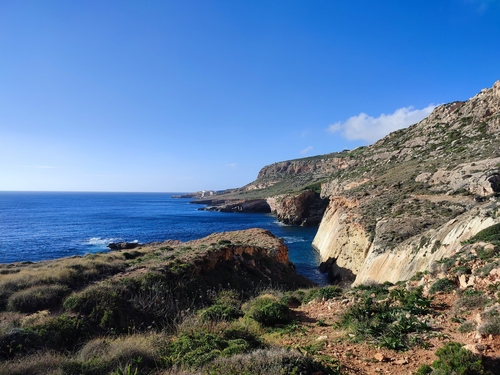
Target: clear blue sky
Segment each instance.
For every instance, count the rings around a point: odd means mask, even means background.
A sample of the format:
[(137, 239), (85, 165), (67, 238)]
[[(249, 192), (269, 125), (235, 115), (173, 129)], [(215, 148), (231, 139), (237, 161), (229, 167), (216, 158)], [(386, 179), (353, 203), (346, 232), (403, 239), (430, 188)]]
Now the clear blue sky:
[(468, 99), (500, 78), (500, 0), (440, 0), (436, 1), (324, 0), (174, 0), (150, 1), (104, 0), (0, 0), (0, 190), (109, 191), (188, 191), (237, 187), (253, 181), (262, 166), (278, 161), (339, 151), (369, 144), (388, 132), (424, 118), (436, 104)]

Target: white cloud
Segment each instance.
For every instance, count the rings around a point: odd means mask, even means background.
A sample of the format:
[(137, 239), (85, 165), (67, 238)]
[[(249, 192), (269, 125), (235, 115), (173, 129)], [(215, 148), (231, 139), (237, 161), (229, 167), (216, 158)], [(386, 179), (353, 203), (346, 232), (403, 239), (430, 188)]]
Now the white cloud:
[(349, 140), (364, 140), (368, 142), (375, 142), (389, 133), (399, 129), (407, 127), (420, 121), (428, 116), (436, 106), (430, 105), (422, 109), (415, 109), (411, 106), (397, 109), (393, 114), (382, 114), (375, 118), (364, 113), (351, 117), (346, 122), (338, 122), (333, 124), (328, 127), (328, 132), (333, 133), (340, 131), (343, 137)]
[(313, 146), (309, 146), (299, 152), (303, 155), (305, 155), (309, 153), (313, 148)]
[(226, 165), (226, 166), (231, 168), (235, 168), (239, 165), (236, 163), (229, 163), (227, 164)]

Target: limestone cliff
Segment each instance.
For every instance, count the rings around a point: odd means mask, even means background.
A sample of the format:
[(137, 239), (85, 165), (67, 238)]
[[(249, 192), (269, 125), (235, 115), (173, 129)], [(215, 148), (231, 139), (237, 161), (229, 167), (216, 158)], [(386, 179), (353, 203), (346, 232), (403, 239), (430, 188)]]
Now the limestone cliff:
[(437, 107), (429, 117), (410, 127), (390, 134), (373, 145), (351, 151), (350, 167), (333, 173), (331, 179), (323, 185), (322, 195), (330, 198), (330, 204), (323, 218), (313, 245), (335, 270), (336, 276), (349, 277), (349, 270), (357, 277), (354, 283), (396, 281), (407, 279), (420, 271), (430, 270), (438, 260), (460, 250), (460, 242), (471, 237), (484, 228), (500, 221), (498, 196), (500, 192), (500, 152), (498, 134), (500, 123), (500, 80), (492, 88), (483, 90), (477, 95), (465, 102), (456, 102)]

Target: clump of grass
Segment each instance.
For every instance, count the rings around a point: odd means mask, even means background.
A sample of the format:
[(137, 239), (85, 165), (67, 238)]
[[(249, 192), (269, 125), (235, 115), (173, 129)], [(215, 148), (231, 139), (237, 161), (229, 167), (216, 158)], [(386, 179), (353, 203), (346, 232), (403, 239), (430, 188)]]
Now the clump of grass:
[(156, 368), (159, 361), (159, 352), (158, 347), (163, 340), (159, 335), (141, 334), (136, 334), (115, 338), (99, 338), (91, 340), (84, 345), (77, 354), (72, 366), (78, 373), (85, 374), (94, 374), (109, 373), (113, 371), (118, 372), (125, 368), (133, 369), (139, 373), (147, 373)]
[(3, 361), (0, 367), (0, 375), (55, 375), (64, 373), (62, 369), (66, 366), (69, 361), (68, 358), (62, 355), (49, 352), (39, 354), (35, 354), (23, 357), (22, 361), (17, 360)]
[(330, 286), (320, 287), (322, 288), (312, 290), (312, 291), (309, 295), (306, 302), (307, 302), (314, 299), (325, 300), (329, 300), (342, 296), (343, 292), (342, 289), (337, 286), (331, 285)]
[(260, 349), (249, 353), (236, 355), (226, 358), (219, 358), (214, 361), (204, 368), (209, 374), (225, 374), (229, 375), (252, 374), (280, 374), (284, 375), (321, 373), (327, 375), (341, 375), (340, 366), (337, 362), (331, 366), (326, 366), (309, 356), (304, 355), (297, 351), (280, 348), (271, 348), (269, 349)]
[(469, 289), (463, 292), (461, 297), (454, 303), (454, 310), (468, 310), (479, 307), (483, 307), (488, 301), (488, 297), (482, 292)]
[(68, 287), (58, 284), (52, 284), (54, 285), (40, 286), (34, 286), (14, 293), (8, 298), (7, 309), (11, 311), (17, 311), (23, 313), (32, 313), (60, 306), (62, 301), (71, 291)]
[(486, 335), (490, 334), (495, 335), (500, 335), (500, 312), (498, 308), (493, 307), (481, 314), (482, 322), (477, 331), (481, 334)]
[(475, 331), (477, 326), (477, 323), (469, 321), (465, 321), (467, 322), (462, 323), (458, 330), (461, 333), (467, 333)]

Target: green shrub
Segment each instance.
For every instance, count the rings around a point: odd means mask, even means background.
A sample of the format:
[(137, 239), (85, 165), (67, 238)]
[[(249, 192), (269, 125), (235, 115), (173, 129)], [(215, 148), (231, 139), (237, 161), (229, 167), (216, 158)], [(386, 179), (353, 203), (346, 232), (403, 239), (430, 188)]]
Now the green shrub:
[(482, 230), (479, 232), (474, 236), (465, 242), (468, 243), (485, 242), (488, 242), (496, 244), (500, 244), (500, 223), (491, 226)]
[(270, 297), (258, 297), (251, 302), (251, 306), (248, 313), (249, 316), (264, 326), (269, 327), (279, 324), (286, 324), (292, 321), (291, 320), (290, 311), (287, 304), (276, 300)]
[(416, 315), (405, 308), (405, 304), (398, 303), (392, 306), (388, 301), (381, 303), (370, 298), (363, 298), (360, 303), (350, 306), (347, 310), (341, 317), (339, 325), (353, 331), (355, 341), (369, 342), (394, 350), (404, 350), (420, 342), (420, 339), (413, 333), (419, 333), (431, 329), (426, 323), (419, 320)]
[(24, 329), (13, 329), (0, 336), (0, 359), (6, 359), (15, 357), (16, 355), (25, 353), (29, 351), (35, 351), (43, 349), (48, 349), (62, 352), (71, 351), (88, 337), (88, 327), (82, 318), (68, 316), (64, 314), (59, 316), (47, 318), (43, 322)]
[(317, 298), (326, 300), (330, 300), (334, 298), (342, 296), (342, 289), (337, 286), (327, 286), (319, 289), (317, 294)]
[(128, 327), (132, 324), (131, 317), (136, 315), (136, 313), (131, 305), (123, 294), (121, 289), (114, 285), (108, 284), (100, 284), (91, 286), (78, 293), (73, 294), (66, 299), (64, 303), (64, 308), (69, 311), (87, 316), (91, 324), (107, 329), (122, 330)]
[(432, 374), (433, 369), (432, 368), (430, 365), (425, 364), (420, 366), (415, 374), (416, 375), (427, 375)]
[(52, 285), (36, 286), (23, 290), (14, 293), (9, 297), (7, 305), (8, 310), (21, 312), (24, 313), (33, 313), (42, 310), (58, 307), (64, 298), (71, 292), (69, 288), (65, 286), (57, 284)]
[(463, 347), (461, 343), (451, 342), (436, 351), (436, 356), (439, 358), (433, 362), (432, 366), (433, 370), (432, 375), (447, 375), (451, 374), (462, 375), (478, 375), (484, 373), (484, 368), (481, 360), (479, 357)]
[(89, 333), (87, 324), (84, 320), (78, 317), (74, 317), (64, 314), (57, 317), (50, 318), (42, 324), (36, 325), (27, 330), (30, 331), (35, 332), (39, 339), (41, 346), (60, 351), (64, 351), (71, 350), (88, 337)]
[(377, 299), (382, 299), (386, 297), (389, 293), (388, 287), (391, 285), (384, 284), (370, 283), (355, 286), (352, 290), (358, 294), (362, 297), (373, 297)]
[(471, 268), (467, 266), (463, 265), (459, 265), (461, 266), (458, 266), (453, 269), (453, 273), (457, 275), (462, 275), (467, 274), (465, 275), (471, 274)]
[(431, 287), (430, 286), (429, 292), (433, 294), (439, 292), (439, 291), (446, 292), (450, 292), (456, 289), (456, 287), (455, 282), (447, 278), (443, 278), (435, 281)]
[(216, 304), (204, 309), (200, 313), (200, 318), (204, 321), (230, 321), (238, 318), (243, 315), (240, 309), (235, 308), (231, 306), (227, 306)]
[(262, 347), (261, 343), (256, 337), (245, 331), (233, 330), (227, 330), (217, 334), (205, 332), (199, 332), (184, 333), (178, 336), (176, 340), (167, 343), (161, 350), (162, 359), (167, 367), (178, 366), (179, 365), (190, 368), (199, 368), (220, 357), (229, 357), (234, 355), (248, 352)]

